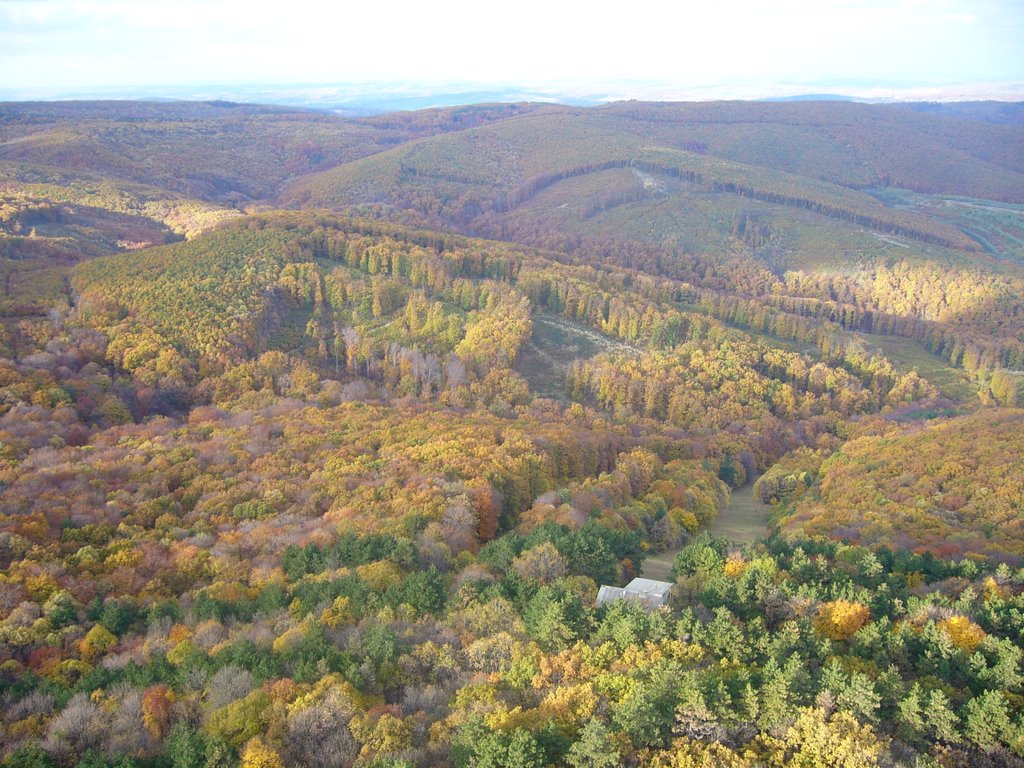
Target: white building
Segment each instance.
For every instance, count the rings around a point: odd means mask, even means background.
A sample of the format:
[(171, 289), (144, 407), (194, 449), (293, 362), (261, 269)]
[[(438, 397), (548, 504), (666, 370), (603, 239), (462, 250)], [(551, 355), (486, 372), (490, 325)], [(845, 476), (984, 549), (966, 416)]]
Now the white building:
[(619, 600), (626, 600), (638, 602), (648, 609), (652, 610), (667, 605), (670, 590), (674, 587), (672, 583), (641, 578), (635, 578), (623, 588), (604, 585), (600, 587), (596, 602), (598, 607)]

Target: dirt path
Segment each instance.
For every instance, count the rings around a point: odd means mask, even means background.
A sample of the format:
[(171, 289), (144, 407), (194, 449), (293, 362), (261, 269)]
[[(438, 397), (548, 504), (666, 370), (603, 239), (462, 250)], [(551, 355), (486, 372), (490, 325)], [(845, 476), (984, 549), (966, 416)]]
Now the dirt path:
[[(770, 507), (759, 502), (753, 494), (753, 481), (732, 492), (729, 503), (712, 524), (709, 530), (712, 535), (719, 537), (725, 537), (737, 543), (746, 543), (768, 535), (768, 525), (767, 520)], [(679, 548), (650, 555), (644, 560), (640, 575), (645, 578), (672, 582), (672, 564)]]

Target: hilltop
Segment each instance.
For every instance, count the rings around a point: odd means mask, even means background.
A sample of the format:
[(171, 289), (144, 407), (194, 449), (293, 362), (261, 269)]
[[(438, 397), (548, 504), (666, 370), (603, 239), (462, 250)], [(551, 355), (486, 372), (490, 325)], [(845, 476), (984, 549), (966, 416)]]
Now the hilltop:
[[(330, 207), (383, 204), (396, 211), (411, 210), (432, 222), (470, 231), (564, 233), (609, 236), (615, 229), (606, 212), (623, 207), (619, 220), (652, 222), (648, 232), (631, 232), (631, 239), (669, 241), (683, 233), (692, 221), (675, 221), (682, 209), (711, 201), (719, 220), (706, 228), (723, 240), (736, 235), (737, 209), (755, 219), (797, 219), (794, 209), (814, 212), (814, 225), (829, 226), (823, 217), (877, 232), (970, 251), (981, 250), (981, 245), (941, 219), (888, 207), (864, 192), (883, 187), (904, 188), (927, 194), (969, 196), (1011, 203), (1022, 202), (1022, 146), (1019, 130), (886, 106), (834, 102), (768, 103), (730, 102), (686, 105), (625, 103), (590, 109), (553, 108), (457, 133), (429, 137), (291, 183), (282, 194), (287, 202)], [(766, 220), (763, 241), (776, 236)], [(841, 242), (853, 235), (840, 229), (835, 238)], [(587, 188), (585, 177), (594, 174), (601, 177)]]

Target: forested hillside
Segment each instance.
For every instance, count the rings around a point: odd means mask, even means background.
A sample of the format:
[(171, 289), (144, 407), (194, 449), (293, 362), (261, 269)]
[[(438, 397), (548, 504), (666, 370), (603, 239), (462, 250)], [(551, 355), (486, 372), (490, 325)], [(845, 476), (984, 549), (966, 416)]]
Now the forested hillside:
[(818, 479), (804, 478), (805, 483), (814, 485), (783, 518), (783, 529), (820, 533), (871, 545), (884, 544), (960, 557), (991, 555), (1003, 560), (1019, 560), (1024, 554), (1024, 521), (1019, 502), (1024, 492), (1020, 463), (1024, 450), (1023, 411), (986, 410), (964, 418), (926, 426), (873, 428), (849, 442), (817, 468)]
[[(1012, 766), (1024, 764), (1024, 280), (1019, 254), (1024, 176), (1021, 126), (983, 105), (954, 111), (837, 103), (615, 104), (587, 110), (548, 105), (482, 105), (352, 120), (310, 111), (211, 102), (0, 104), (0, 766), (159, 768), (682, 766)], [(599, 585), (625, 585), (654, 553), (674, 566), (670, 604), (653, 612), (627, 601), (596, 606)], [(745, 545), (707, 535), (738, 489), (764, 503), (772, 535)]]

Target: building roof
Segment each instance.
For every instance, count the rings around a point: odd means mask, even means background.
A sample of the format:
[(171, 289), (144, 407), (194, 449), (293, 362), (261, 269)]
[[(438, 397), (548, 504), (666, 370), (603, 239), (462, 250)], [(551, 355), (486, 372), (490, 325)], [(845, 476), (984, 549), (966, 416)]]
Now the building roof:
[(605, 585), (601, 586), (595, 603), (599, 606), (620, 600), (627, 600), (640, 603), (649, 609), (655, 609), (666, 604), (669, 591), (674, 586), (672, 583), (641, 578), (636, 578), (623, 588)]
[(602, 585), (597, 595), (596, 604), (599, 606), (611, 602), (625, 598), (625, 589), (612, 586)]
[(633, 579), (625, 588), (627, 591), (662, 596), (668, 593), (674, 585), (673, 583), (642, 578), (638, 577)]

